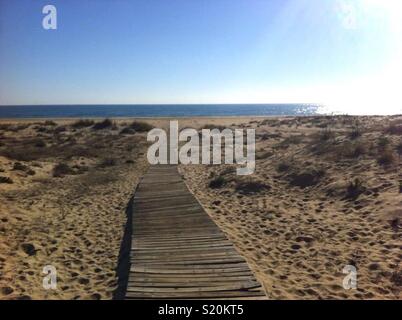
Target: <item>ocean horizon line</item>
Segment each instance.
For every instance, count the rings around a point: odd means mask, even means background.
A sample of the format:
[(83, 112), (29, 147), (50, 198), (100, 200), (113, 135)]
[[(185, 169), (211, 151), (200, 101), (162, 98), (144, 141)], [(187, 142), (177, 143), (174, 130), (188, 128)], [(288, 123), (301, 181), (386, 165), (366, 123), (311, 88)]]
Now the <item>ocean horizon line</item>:
[(229, 105), (227, 106), (234, 105), (304, 105), (325, 106), (321, 103), (297, 102), (283, 102), (273, 103), (268, 103), (104, 103), (100, 104), (96, 103), (75, 103), (71, 104), (67, 103), (65, 104), (61, 103), (53, 104), (0, 104), (0, 107), (4, 107), (37, 106), (116, 106), (114, 105), (123, 106), (150, 106), (154, 105), (163, 106), (171, 106), (180, 105), (184, 106), (189, 105)]

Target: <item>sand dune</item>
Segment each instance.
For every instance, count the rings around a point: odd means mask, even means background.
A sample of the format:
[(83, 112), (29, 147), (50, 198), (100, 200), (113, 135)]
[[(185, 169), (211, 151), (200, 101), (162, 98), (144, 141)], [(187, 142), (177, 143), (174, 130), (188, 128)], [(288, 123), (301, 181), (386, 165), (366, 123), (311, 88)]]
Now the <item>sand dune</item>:
[[(328, 119), (309, 119), (263, 120), (249, 122), (247, 126), (256, 127), (258, 132), (256, 174), (251, 178), (246, 178), (250, 184), (248, 188), (239, 189), (239, 184), (244, 178), (237, 177), (227, 166), (180, 166), (190, 188), (218, 224), (228, 235), (248, 261), (272, 299), (373, 299), (401, 299), (401, 244), (402, 196), (400, 185), (402, 180), (401, 161), (395, 151), (402, 141), (400, 135), (392, 134), (384, 135), (384, 130), (389, 124), (389, 118), (359, 118), (361, 133), (351, 139), (354, 129), (348, 125), (352, 119), (332, 120), (327, 129), (320, 128)], [(345, 275), (341, 271), (345, 265), (355, 265), (358, 273), (358, 290), (345, 290), (341, 284)], [(208, 183), (219, 176), (223, 177), (225, 184), (218, 188), (211, 188)], [(392, 149), (392, 164), (380, 164), (381, 157)], [(327, 139), (319, 136), (328, 132), (332, 135)], [(349, 186), (357, 178), (362, 183), (356, 181), (356, 188)]]
[[(46, 146), (37, 154), (37, 158), (25, 161), (0, 156), (1, 176), (9, 177), (13, 183), (0, 183), (1, 196), (0, 207), (0, 273), (0, 298), (7, 299), (110, 299), (117, 286), (117, 277), (116, 270), (121, 242), (126, 220), (125, 209), (139, 179), (147, 167), (147, 162), (144, 158), (144, 147), (134, 135), (127, 136), (119, 135), (119, 131), (107, 130), (95, 133), (89, 129), (79, 129), (74, 132), (69, 127), (61, 137), (52, 131), (40, 137), (46, 141)], [(18, 138), (19, 142), (13, 141), (13, 146), (2, 150), (11, 156), (24, 158), (25, 154), (19, 155), (18, 145), (37, 135), (32, 125), (16, 134), (12, 132), (6, 132), (2, 137), (3, 144), (7, 145), (9, 140)], [(42, 270), (45, 265), (53, 265), (57, 270), (57, 290), (44, 290), (42, 286), (43, 277)], [(67, 155), (70, 151), (74, 153), (79, 147), (83, 147), (81, 157)], [(61, 166), (56, 178), (54, 169), (59, 162), (68, 165), (65, 169)], [(94, 134), (99, 135), (96, 146), (89, 144)], [(71, 146), (64, 143), (70, 137), (76, 137)], [(58, 146), (64, 146), (54, 154), (52, 150)], [(36, 154), (34, 149), (28, 157)], [(29, 145), (28, 149), (37, 147)]]
[[(401, 163), (401, 117), (344, 117), (269, 118), (184, 118), (179, 120), (180, 127), (201, 128), (206, 125), (240, 128), (255, 128), (257, 140), (256, 173), (250, 177), (238, 177), (231, 165), (181, 165), (180, 169), (189, 187), (215, 221), (233, 242), (238, 250), (246, 259), (272, 299), (373, 299), (400, 299), (402, 282), (401, 257), (402, 186)], [(73, 120), (0, 122), (0, 299), (111, 299), (117, 287), (118, 276), (116, 270), (126, 217), (125, 210), (136, 185), (148, 166), (146, 158), (146, 132), (149, 126), (127, 119), (119, 119), (111, 123)], [(51, 264), (58, 269), (58, 290), (43, 290), (43, 266)], [(358, 271), (358, 290), (345, 290), (342, 286), (344, 265), (355, 265)], [(170, 119), (147, 119), (146, 123), (167, 129)]]

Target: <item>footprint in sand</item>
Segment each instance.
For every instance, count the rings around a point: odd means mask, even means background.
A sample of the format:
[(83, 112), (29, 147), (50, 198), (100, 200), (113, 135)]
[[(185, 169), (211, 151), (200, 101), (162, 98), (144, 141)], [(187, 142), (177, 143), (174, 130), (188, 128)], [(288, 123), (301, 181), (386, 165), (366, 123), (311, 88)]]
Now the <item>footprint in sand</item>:
[(78, 281), (80, 284), (85, 285), (89, 284), (90, 280), (89, 282), (89, 279), (85, 278), (81, 277), (83, 278), (79, 278)]
[(8, 295), (12, 294), (14, 291), (14, 289), (10, 287), (6, 286), (7, 287), (1, 287), (0, 289), (0, 293), (5, 296)]

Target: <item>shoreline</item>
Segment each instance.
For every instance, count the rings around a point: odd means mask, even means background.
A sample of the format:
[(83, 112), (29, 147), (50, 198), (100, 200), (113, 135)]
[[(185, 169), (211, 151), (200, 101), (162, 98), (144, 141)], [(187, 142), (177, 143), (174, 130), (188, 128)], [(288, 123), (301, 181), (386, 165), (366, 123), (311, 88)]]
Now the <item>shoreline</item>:
[(258, 119), (265, 118), (299, 118), (342, 117), (350, 117), (363, 118), (367, 117), (380, 118), (397, 118), (402, 117), (402, 113), (398, 114), (383, 115), (379, 114), (375, 115), (369, 114), (360, 114), (356, 115), (348, 114), (327, 114), (305, 115), (235, 115), (215, 116), (211, 115), (205, 116), (138, 116), (121, 116), (117, 117), (109, 116), (104, 116), (64, 117), (38, 117), (28, 118), (23, 117), (1, 118), (0, 116), (0, 122), (5, 122), (9, 121), (16, 122), (21, 121), (25, 122), (34, 121), (44, 121), (48, 120), (57, 121), (73, 121), (85, 119), (92, 120), (99, 120), (108, 119), (121, 121), (124, 120), (174, 120), (181, 119), (185, 120), (198, 119), (233, 119), (240, 118), (247, 119), (254, 118)]

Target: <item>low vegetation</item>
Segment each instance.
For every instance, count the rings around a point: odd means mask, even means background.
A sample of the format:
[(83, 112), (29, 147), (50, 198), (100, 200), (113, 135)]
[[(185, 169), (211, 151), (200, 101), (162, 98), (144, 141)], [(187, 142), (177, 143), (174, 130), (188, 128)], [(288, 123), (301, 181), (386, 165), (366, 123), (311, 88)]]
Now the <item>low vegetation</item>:
[(34, 146), (40, 148), (46, 147), (46, 143), (43, 139), (39, 139), (39, 138), (35, 140), (34, 139), (33, 144)]
[(82, 119), (75, 121), (71, 126), (71, 127), (79, 129), (87, 127), (90, 127), (94, 125), (96, 123), (92, 120), (88, 119)]
[(209, 183), (209, 187), (215, 189), (220, 188), (224, 186), (226, 182), (225, 178), (221, 175), (218, 176), (212, 179)]
[(10, 177), (0, 176), (0, 184), (12, 184), (13, 182), (13, 181)]
[(361, 194), (366, 190), (364, 186), (363, 187), (363, 182), (358, 178), (356, 178), (348, 184), (346, 191), (346, 198), (355, 200), (356, 199), (358, 198), (360, 194)]
[(109, 158), (111, 157), (103, 159), (100, 163), (99, 166), (99, 167), (103, 167), (102, 168), (114, 166), (117, 164), (117, 160), (114, 158)]
[(387, 134), (394, 135), (402, 135), (402, 123), (396, 122), (398, 123), (393, 123), (388, 126), (385, 130), (386, 135)]
[(244, 194), (250, 194), (262, 192), (270, 189), (270, 186), (266, 184), (261, 181), (255, 180), (251, 178), (245, 178), (243, 179), (239, 179), (236, 181), (235, 188), (236, 192), (238, 192)]
[(356, 121), (356, 122), (353, 126), (350, 132), (349, 133), (349, 138), (353, 140), (356, 139), (362, 135), (362, 133), (360, 127), (359, 122)]
[(53, 171), (52, 170), (53, 177), (63, 177), (66, 175), (74, 174), (75, 173), (73, 169), (69, 167), (66, 163), (58, 163), (58, 164), (54, 166)]
[(313, 186), (319, 183), (322, 178), (325, 174), (325, 171), (321, 169), (309, 168), (298, 171), (300, 172), (294, 171), (288, 176), (290, 185), (295, 186), (302, 188)]
[(136, 132), (135, 130), (129, 127), (126, 127), (124, 128), (120, 131), (121, 136), (122, 135), (124, 135), (135, 134)]
[(280, 173), (288, 171), (291, 168), (291, 164), (289, 162), (283, 161), (285, 162), (281, 162), (277, 165), (276, 170)]
[(273, 152), (268, 150), (269, 151), (260, 150), (262, 151), (257, 152), (255, 156), (255, 159), (258, 160), (266, 159), (274, 155), (274, 153)]
[(153, 129), (153, 126), (145, 122), (141, 121), (133, 121), (130, 125), (129, 127), (137, 132), (147, 132)]
[(302, 143), (304, 139), (304, 135), (291, 135), (280, 142), (274, 147), (277, 148), (287, 148), (291, 146), (292, 145), (298, 145)]
[(378, 158), (377, 159), (378, 164), (382, 165), (383, 166), (389, 166), (393, 164), (396, 160), (396, 159), (395, 155), (393, 151), (389, 149), (387, 149), (380, 153), (380, 154)]
[(0, 131), (6, 131), (17, 132), (26, 129), (31, 125), (29, 124), (17, 124), (1, 123), (0, 126)]
[(327, 141), (334, 138), (335, 136), (334, 132), (330, 129), (329, 128), (325, 128), (319, 132), (318, 136), (317, 136), (319, 141), (324, 142), (322, 141)]
[(95, 130), (101, 130), (108, 129), (112, 128), (114, 124), (112, 120), (108, 119), (106, 119), (100, 122), (96, 122), (93, 126), (92, 128)]
[(358, 158), (363, 155), (367, 153), (367, 145), (362, 141), (356, 140), (358, 141), (351, 142), (347, 141), (343, 144), (340, 146), (338, 155), (341, 155), (346, 158)]
[(377, 144), (379, 149), (382, 150), (383, 150), (389, 146), (390, 144), (390, 139), (387, 137), (383, 136), (382, 135), (379, 139)]
[(13, 170), (18, 171), (22, 171), (28, 174), (29, 175), (35, 175), (35, 171), (31, 169), (31, 168), (26, 165), (23, 164), (19, 162), (15, 162), (13, 165), (12, 171)]
[(44, 123), (45, 126), (57, 126), (57, 123), (51, 120), (46, 120)]

